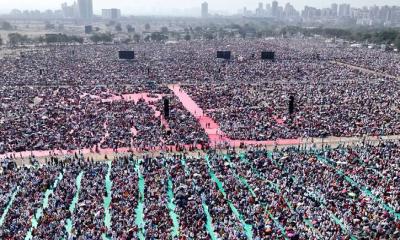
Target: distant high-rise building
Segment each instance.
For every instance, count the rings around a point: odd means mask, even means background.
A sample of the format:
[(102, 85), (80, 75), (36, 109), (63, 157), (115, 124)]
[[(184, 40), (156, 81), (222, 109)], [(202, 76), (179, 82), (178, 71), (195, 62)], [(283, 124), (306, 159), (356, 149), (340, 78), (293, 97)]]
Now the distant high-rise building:
[(321, 10), (313, 7), (305, 6), (303, 11), (302, 12), (302, 17), (306, 19), (310, 19), (312, 20), (321, 16)]
[(110, 19), (113, 20), (117, 19), (121, 17), (121, 10), (119, 9), (114, 8), (110, 9), (102, 9), (102, 17), (106, 19)]
[(277, 15), (276, 17), (281, 18), (279, 17), (283, 16), (284, 9), (283, 6), (278, 6), (278, 10)]
[(249, 16), (253, 13), (251, 11), (246, 8), (248, 7), (244, 7), (243, 10), (243, 16)]
[(73, 5), (69, 6), (67, 3), (63, 3), (61, 6), (62, 14), (64, 18), (72, 18), (77, 17), (77, 7), (78, 9), (76, 2), (74, 2)]
[(278, 3), (277, 1), (273, 1), (272, 4), (271, 11), (271, 15), (274, 17), (278, 17), (279, 11), (278, 7)]
[(203, 4), (202, 2), (201, 9), (201, 16), (204, 18), (209, 16), (208, 9), (208, 4), (209, 3), (205, 2)]
[(83, 19), (88, 20), (92, 19), (93, 15), (93, 0), (78, 0), (79, 17)]
[(338, 16), (341, 17), (350, 17), (350, 4), (340, 4), (339, 7)]
[(267, 16), (270, 16), (271, 14), (271, 4), (269, 3), (267, 3), (265, 7), (265, 11)]
[(337, 17), (338, 11), (338, 4), (334, 3), (331, 5), (331, 14), (333, 17)]
[(295, 8), (289, 3), (288, 2), (285, 6), (284, 10), (283, 11), (285, 17), (293, 17), (298, 15), (298, 14)]
[(330, 17), (331, 15), (331, 8), (324, 8), (320, 9), (321, 13), (321, 17), (325, 19)]
[(379, 16), (379, 10), (380, 10), (378, 6), (374, 5), (373, 7), (372, 5), (369, 9), (370, 15), (369, 17), (373, 19), (378, 18)]
[(261, 1), (258, 5), (258, 8), (256, 10), (256, 15), (260, 16), (264, 15), (264, 9), (263, 4)]

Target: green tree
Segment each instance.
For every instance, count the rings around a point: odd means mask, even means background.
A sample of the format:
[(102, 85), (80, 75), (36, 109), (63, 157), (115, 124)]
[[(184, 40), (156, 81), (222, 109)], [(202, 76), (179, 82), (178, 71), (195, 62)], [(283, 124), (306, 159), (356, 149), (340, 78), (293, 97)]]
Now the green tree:
[(146, 23), (145, 26), (145, 30), (148, 31), (152, 28), (151, 27), (149, 23)]
[(239, 31), (239, 36), (240, 34), (241, 38), (245, 39), (247, 35), (247, 33), (242, 27)]
[(191, 36), (188, 34), (187, 33), (184, 37), (184, 38), (186, 41), (190, 41), (191, 40)]
[(133, 40), (129, 37), (130, 38), (126, 38), (121, 41), (122, 43), (127, 44), (131, 43), (132, 41)]
[(399, 50), (397, 51), (400, 51), (400, 34), (399, 32), (394, 42), (395, 47)]
[(141, 35), (139, 34), (134, 34), (133, 38), (134, 42), (139, 43), (141, 39)]
[(45, 29), (48, 30), (52, 30), (56, 28), (55, 25), (47, 21), (45, 24)]
[[(73, 35), (69, 36), (65, 34), (46, 34), (44, 38), (44, 40), (47, 44), (54, 43), (73, 43), (73, 42), (82, 44), (84, 40), (83, 39), (82, 37), (77, 36)], [(39, 40), (41, 40), (40, 38)]]
[(126, 28), (128, 33), (134, 33), (135, 31), (135, 29), (132, 25), (128, 24), (127, 23)]
[(46, 34), (44, 38), (45, 38), (45, 42), (48, 44), (53, 43), (58, 43), (63, 41), (64, 37), (64, 36), (59, 35), (55, 34)]
[(118, 23), (117, 25), (116, 23), (115, 29), (116, 31), (121, 32), (122, 31), (122, 27), (120, 23)]
[(111, 33), (96, 33), (94, 34), (90, 37), (90, 39), (91, 41), (97, 44), (97, 43), (102, 42), (111, 42), (113, 41), (113, 37)]
[(167, 26), (166, 28), (165, 26), (161, 28), (161, 33), (164, 34), (168, 34), (169, 30)]
[(374, 41), (378, 43), (392, 43), (396, 40), (398, 33), (399, 32), (393, 29), (384, 29), (386, 30), (378, 31), (374, 34), (373, 35)]
[(197, 26), (194, 28), (194, 32), (195, 32), (199, 34), (201, 34), (203, 32), (203, 28), (199, 26)]
[(8, 36), (9, 42), (11, 46), (14, 46), (26, 43), (27, 43), (32, 40), (30, 39), (29, 39), (27, 35), (22, 35), (18, 33), (9, 33)]
[(209, 32), (204, 33), (203, 37), (207, 40), (213, 40), (214, 38), (214, 34), (213, 33), (208, 31)]
[(165, 35), (159, 32), (153, 32), (151, 35), (151, 40), (154, 41), (159, 42), (163, 41), (168, 40), (168, 36)]
[(4, 45), (3, 44), (3, 40), (0, 36), (0, 46)]
[(83, 44), (84, 40), (85, 39), (79, 36), (71, 35), (72, 36), (67, 36), (67, 42), (73, 42)]
[(171, 32), (171, 37), (176, 40), (179, 41), (181, 40), (181, 34), (178, 32), (175, 31)]
[(110, 27), (115, 25), (116, 23), (116, 22), (112, 20), (107, 23), (106, 24), (107, 27)]
[(1, 24), (1, 29), (6, 30), (6, 31), (13, 30), (13, 26), (8, 22), (7, 21), (3, 21)]
[(45, 42), (46, 41), (44, 36), (40, 36), (36, 38), (35, 41), (36, 42), (41, 44)]

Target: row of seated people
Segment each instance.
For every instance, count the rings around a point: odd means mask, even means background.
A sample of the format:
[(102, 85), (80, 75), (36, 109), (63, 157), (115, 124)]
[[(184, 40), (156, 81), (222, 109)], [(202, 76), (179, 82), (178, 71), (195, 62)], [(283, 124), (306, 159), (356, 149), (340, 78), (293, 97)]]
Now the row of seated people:
[[(353, 147), (310, 149), (298, 147), (269, 151), (254, 147), (246, 150), (231, 149), (223, 153), (212, 151), (197, 155), (184, 153), (154, 157), (121, 156), (106, 162), (95, 162), (78, 155), (61, 160), (55, 157), (47, 160), (45, 166), (23, 167), (12, 170), (4, 170), (0, 179), (2, 183), (1, 214), (5, 221), (0, 223), (0, 238), (5, 239), (19, 239), (28, 235), (35, 239), (71, 238), (78, 239), (98, 238), (119, 239), (166, 239), (177, 237), (181, 239), (328, 239), (332, 238), (347, 239), (355, 238), (396, 239), (400, 236), (400, 219), (398, 162), (399, 142), (383, 142), (375, 146), (367, 144)], [(33, 225), (32, 217), (38, 224)]]

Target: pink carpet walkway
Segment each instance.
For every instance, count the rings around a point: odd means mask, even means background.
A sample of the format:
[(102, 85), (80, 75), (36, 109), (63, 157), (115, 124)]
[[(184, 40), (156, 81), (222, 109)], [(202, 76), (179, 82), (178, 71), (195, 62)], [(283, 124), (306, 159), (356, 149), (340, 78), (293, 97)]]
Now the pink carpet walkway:
[[(185, 108), (197, 119), (201, 126), (205, 131), (207, 133), (210, 140), (210, 145), (213, 146), (220, 144), (227, 144), (231, 146), (238, 147), (242, 144), (247, 145), (262, 145), (266, 146), (277, 145), (293, 145), (301, 143), (301, 139), (279, 139), (275, 141), (263, 141), (241, 140), (233, 140), (227, 137), (225, 133), (221, 130), (218, 124), (210, 117), (204, 114), (204, 110), (200, 108), (194, 100), (177, 84), (171, 85), (169, 87), (179, 99), (182, 103)], [(278, 119), (278, 124), (282, 124), (284, 120)]]
[[(219, 125), (210, 117), (204, 114), (204, 112), (179, 85), (170, 85), (169, 87), (179, 99), (183, 105), (199, 122), (201, 126), (208, 135), (211, 147), (219, 145), (227, 145), (238, 147), (242, 144), (247, 145), (262, 145), (266, 146), (279, 145), (297, 145), (301, 143), (301, 139), (280, 139), (276, 141), (260, 141), (238, 140), (233, 140), (227, 137), (225, 133), (221, 131)], [(102, 102), (109, 102), (122, 100), (125, 101), (134, 101), (136, 104), (140, 99), (144, 99), (147, 104), (155, 110), (155, 116), (161, 118), (161, 122), (167, 129), (169, 128), (168, 123), (163, 117), (161, 113), (157, 111), (153, 103), (161, 99), (165, 95), (161, 94), (150, 94), (157, 97), (149, 97), (150, 93), (145, 93), (130, 94), (126, 94), (119, 96), (114, 95), (108, 98), (102, 99), (98, 96), (90, 95), (91, 98), (101, 99)], [(27, 151), (23, 152), (17, 152), (0, 154), (0, 158), (3, 158), (12, 155), (25, 158), (33, 155), (37, 157), (58, 156), (78, 153), (87, 154), (96, 153), (95, 149), (82, 149), (73, 151), (61, 150)], [(127, 148), (119, 148), (117, 152), (122, 153), (127, 152), (140, 153), (148, 151), (176, 151), (176, 146), (164, 146), (162, 147), (154, 147), (149, 149)], [(114, 153), (114, 150), (110, 148), (106, 149), (99, 148), (97, 153), (105, 155)], [(105, 135), (102, 139), (102, 143), (108, 135), (108, 124), (104, 122)], [(134, 128), (130, 128), (133, 135), (137, 135), (137, 130)], [(188, 150), (190, 149), (191, 145), (187, 145), (183, 147)], [(197, 145), (197, 149), (201, 149), (201, 145)]]

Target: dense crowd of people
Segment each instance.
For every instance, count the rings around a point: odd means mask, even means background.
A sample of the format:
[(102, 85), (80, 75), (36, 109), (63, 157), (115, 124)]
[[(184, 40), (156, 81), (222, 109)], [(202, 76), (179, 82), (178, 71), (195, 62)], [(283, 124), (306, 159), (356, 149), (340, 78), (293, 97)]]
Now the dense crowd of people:
[[(207, 144), (209, 140), (206, 132), (172, 92), (168, 84), (183, 84), (183, 88), (205, 112), (217, 122), (221, 130), (230, 138), (236, 140), (269, 140), (334, 136), (341, 137), (372, 135), (396, 135), (400, 133), (398, 98), (399, 86), (394, 77), (378, 73), (397, 74), (398, 56), (392, 53), (368, 49), (334, 46), (317, 39), (287, 39), (247, 40), (231, 39), (223, 42), (213, 41), (180, 41), (174, 44), (152, 43), (142, 43), (135, 45), (42, 46), (0, 59), (0, 154), (13, 152), (90, 149), (95, 152), (101, 149), (137, 148), (152, 149), (168, 146)], [(134, 49), (138, 60), (132, 61), (121, 61), (117, 59), (117, 52), (122, 49)], [(222, 61), (215, 58), (216, 51), (221, 49), (233, 51), (233, 61)], [(267, 50), (276, 51), (276, 61), (260, 61), (260, 52)], [(167, 120), (163, 115), (163, 100), (166, 96), (171, 100), (171, 115)], [(363, 71), (347, 66), (334, 63), (334, 60), (373, 70), (377, 73)], [(295, 97), (295, 110), (293, 114), (288, 114), (288, 100), (291, 95)]]
[[(400, 239), (400, 195), (399, 142), (381, 142), (377, 145), (363, 144), (359, 146), (315, 149), (296, 147), (272, 151), (250, 148), (241, 153), (231, 149), (223, 153), (213, 151), (187, 154), (180, 153), (139, 158), (132, 155), (115, 157), (98, 163), (77, 152), (73, 157), (55, 157), (54, 151), (90, 149), (93, 154), (101, 149), (157, 150), (167, 146), (205, 146), (209, 144), (208, 123), (205, 128), (179, 96), (175, 96), (170, 84), (180, 84), (182, 88), (206, 114), (216, 121), (221, 131), (232, 140), (267, 140), (322, 137), (352, 137), (392, 135), (400, 135), (399, 83), (396, 78), (400, 59), (396, 54), (374, 50), (336, 47), (317, 39), (236, 40), (221, 41), (181, 41), (175, 44), (143, 43), (135, 46), (137, 61), (119, 61), (116, 51), (133, 47), (121, 45), (47, 46), (0, 59), (0, 153), (7, 157), (1, 159), (0, 188), (0, 239), (294, 239)], [(17, 152), (32, 151), (30, 166), (16, 166)], [(234, 57), (230, 62), (215, 59), (216, 50), (232, 50)], [(274, 50), (277, 57), (275, 61), (261, 61), (259, 54), (265, 50)], [(48, 151), (50, 155), (43, 165), (39, 163), (33, 151)], [(288, 103), (290, 97), (294, 97), (294, 112), (289, 114)], [(169, 103), (169, 114), (164, 113), (165, 98)], [(335, 61), (372, 70), (364, 71)]]
[[(131, 86), (107, 87), (35, 87), (1, 87), (0, 93), (2, 102), (0, 106), (0, 153), (42, 150), (70, 150), (90, 148), (95, 151), (101, 148), (142, 148), (157, 147), (165, 145), (182, 145), (203, 144), (208, 141), (207, 136), (198, 123), (171, 93), (167, 87), (148, 87), (129, 85)], [(170, 117), (165, 121), (162, 97), (170, 98)], [(140, 95), (134, 99), (130, 99), (133, 94)]]
[(111, 161), (95, 162), (80, 155), (63, 159), (54, 157), (49, 158), (46, 165), (5, 169), (0, 176), (2, 196), (0, 214), (0, 238), (5, 239), (51, 239), (55, 237), (61, 239), (166, 239), (174, 238), (185, 239), (307, 239), (396, 239), (400, 237), (400, 191), (398, 162), (399, 142), (382, 142), (377, 146), (365, 144), (359, 146), (315, 149), (296, 147), (271, 151), (254, 148), (238, 151), (232, 149), (225, 153), (212, 151), (197, 155), (181, 153), (173, 155), (147, 156), (139, 159), (133, 155), (116, 157)]
[[(362, 136), (396, 135), (400, 133), (399, 111), (397, 98), (400, 87), (400, 83), (393, 80), (371, 79), (359, 73), (360, 79), (348, 80), (344, 79), (327, 81), (321, 80), (317, 81), (289, 81), (229, 84), (225, 83), (202, 85), (188, 85), (184, 87), (198, 104), (213, 118), (218, 122), (222, 130), (232, 139), (249, 140), (269, 140), (295, 138), (322, 137), (331, 136), (341, 137)], [(294, 96), (294, 102), (295, 106), (293, 115), (289, 113), (289, 96)]]

